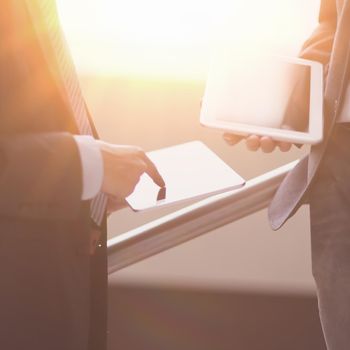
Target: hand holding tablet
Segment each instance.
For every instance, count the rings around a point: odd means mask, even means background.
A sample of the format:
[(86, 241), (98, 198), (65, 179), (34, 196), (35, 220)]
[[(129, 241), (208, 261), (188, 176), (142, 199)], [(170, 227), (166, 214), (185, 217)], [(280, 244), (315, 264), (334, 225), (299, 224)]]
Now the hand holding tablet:
[(303, 143), (313, 144), (321, 142), (323, 134), (323, 69), (320, 63), (297, 58), (263, 56), (259, 57), (235, 57), (228, 54), (214, 60), (208, 76), (201, 112), (200, 120), (202, 125), (220, 130), (226, 131), (225, 139), (232, 144), (243, 138), (247, 137), (248, 148), (253, 149), (261, 146), (268, 151), (273, 149), (278, 144), (281, 150), (286, 152), (290, 147), (290, 143), (305, 144)]

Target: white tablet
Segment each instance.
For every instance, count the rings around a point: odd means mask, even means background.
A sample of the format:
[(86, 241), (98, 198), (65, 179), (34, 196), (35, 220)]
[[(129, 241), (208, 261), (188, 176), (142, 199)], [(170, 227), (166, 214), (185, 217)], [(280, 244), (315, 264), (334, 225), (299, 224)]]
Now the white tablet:
[(133, 193), (126, 199), (129, 205), (133, 210), (137, 211), (154, 208), (192, 199), (200, 199), (205, 196), (217, 194), (222, 192), (239, 188), (245, 184), (245, 180), (240, 176), (203, 143), (199, 141), (191, 142), (170, 147), (147, 153), (149, 157), (156, 165), (166, 184), (166, 188), (160, 188), (152, 181), (148, 175), (144, 174), (141, 178)]
[[(201, 110), (200, 119), (201, 125), (241, 135), (266, 135), (278, 140), (302, 144), (315, 144), (321, 141), (323, 136), (323, 68), (320, 63), (298, 58), (273, 56), (243, 56), (221, 55), (221, 57), (213, 60), (208, 76)], [(302, 127), (293, 131), (282, 128), (287, 118), (291, 121), (303, 114)], [(301, 122), (295, 120), (296, 125)]]

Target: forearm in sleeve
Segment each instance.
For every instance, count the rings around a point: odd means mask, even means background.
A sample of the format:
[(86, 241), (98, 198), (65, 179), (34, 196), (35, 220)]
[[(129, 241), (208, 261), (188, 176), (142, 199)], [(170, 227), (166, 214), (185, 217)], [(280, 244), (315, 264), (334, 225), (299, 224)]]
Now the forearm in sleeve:
[[(304, 44), (299, 55), (302, 58), (317, 61), (323, 64), (324, 68), (325, 81), (327, 76), (328, 68), (332, 50), (337, 20), (337, 16), (335, 0), (322, 0), (321, 3), (319, 19), (319, 24), (312, 34)], [(308, 75), (305, 73), (296, 79), (297, 82), (294, 88), (286, 110), (284, 121), (285, 124), (297, 130), (305, 130), (307, 127), (308, 118), (309, 94), (310, 84)]]
[(308, 40), (304, 43), (299, 56), (303, 58), (317, 61), (321, 63), (326, 67), (328, 66), (330, 60), (336, 28), (337, 22), (337, 18), (336, 5), (335, 0), (322, 0), (320, 5), (319, 24)]
[(34, 219), (71, 219), (76, 218), (80, 211), (82, 190), (82, 170), (78, 147), (72, 135), (68, 133), (46, 133), (41, 134), (34, 134), (18, 135), (11, 137), (0, 137), (0, 216), (10, 216)]

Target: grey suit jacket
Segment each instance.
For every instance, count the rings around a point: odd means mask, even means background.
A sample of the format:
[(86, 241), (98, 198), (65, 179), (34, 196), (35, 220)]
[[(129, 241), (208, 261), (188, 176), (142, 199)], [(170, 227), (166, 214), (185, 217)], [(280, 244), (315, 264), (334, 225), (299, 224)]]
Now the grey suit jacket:
[[(319, 25), (312, 35), (306, 42), (301, 52), (301, 57), (319, 61), (324, 64), (326, 79), (324, 99), (324, 126), (325, 130), (324, 141), (320, 144), (312, 147), (310, 155), (301, 160), (297, 166), (288, 174), (277, 191), (275, 196), (269, 207), (269, 217), (272, 228), (277, 229), (281, 227), (289, 217), (293, 215), (304, 201), (308, 190), (316, 174), (326, 148), (330, 136), (336, 120), (340, 112), (343, 97), (348, 81), (348, 73), (350, 38), (350, 0), (321, 0), (321, 4), (319, 20)], [(306, 105), (303, 101), (305, 89), (301, 85), (294, 100), (299, 100), (298, 105)], [(301, 120), (303, 113), (301, 112)]]
[(79, 153), (72, 135), (78, 132), (70, 107), (62, 96), (54, 71), (43, 50), (42, 39), (34, 29), (33, 20), (27, 8), (35, 0), (2, 0), (0, 7), (0, 303), (0, 347), (9, 350), (34, 349), (68, 350), (104, 349), (106, 344), (106, 264), (105, 231), (103, 245), (93, 257), (89, 255), (89, 236), (90, 226), (89, 203), (81, 201), (82, 180)]

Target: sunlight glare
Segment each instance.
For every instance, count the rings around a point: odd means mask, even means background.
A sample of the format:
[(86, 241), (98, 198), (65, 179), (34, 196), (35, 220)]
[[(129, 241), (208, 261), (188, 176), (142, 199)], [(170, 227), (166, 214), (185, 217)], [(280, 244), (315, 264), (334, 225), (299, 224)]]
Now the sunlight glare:
[(62, 22), (75, 59), (80, 70), (103, 74), (127, 74), (197, 78), (205, 74), (210, 53), (217, 45), (233, 47), (239, 49), (268, 50), (293, 52), (313, 27), (317, 18), (318, 0), (310, 0), (306, 6), (304, 0), (250, 0), (172, 0), (130, 0), (126, 1), (110, 0), (58, 0)]

